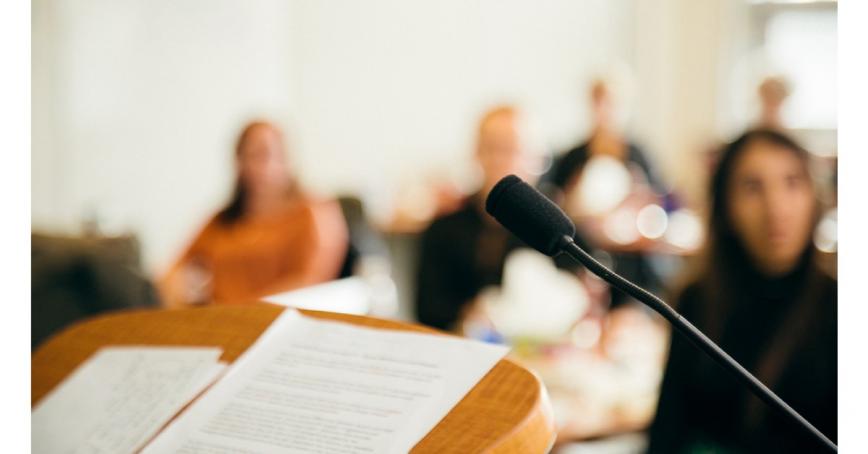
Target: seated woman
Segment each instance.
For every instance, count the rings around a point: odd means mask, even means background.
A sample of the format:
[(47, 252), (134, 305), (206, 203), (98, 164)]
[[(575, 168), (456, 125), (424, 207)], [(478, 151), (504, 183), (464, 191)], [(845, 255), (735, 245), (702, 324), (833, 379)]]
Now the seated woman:
[[(788, 137), (771, 130), (755, 130), (746, 133), (725, 148), (712, 179), (709, 235), (705, 264), (677, 300), (677, 310), (833, 441), (837, 438), (837, 286), (835, 280), (819, 269), (811, 237), (819, 216), (817, 193), (809, 173), (809, 155)], [(677, 332), (673, 334), (656, 417), (650, 432), (649, 452), (814, 452), (822, 448), (789, 420), (754, 397), (737, 379), (696, 349)]]
[(337, 277), (348, 249), (348, 232), (339, 206), (336, 202), (318, 200), (306, 194), (292, 176), (286, 157), (282, 134), (274, 125), (264, 122), (254, 122), (245, 127), (238, 140), (235, 151), (236, 185), (229, 203), (207, 223), (161, 281), (160, 288), (164, 303), (172, 308), (186, 304), (211, 302), (229, 304), (250, 302), (264, 296), (327, 281)]

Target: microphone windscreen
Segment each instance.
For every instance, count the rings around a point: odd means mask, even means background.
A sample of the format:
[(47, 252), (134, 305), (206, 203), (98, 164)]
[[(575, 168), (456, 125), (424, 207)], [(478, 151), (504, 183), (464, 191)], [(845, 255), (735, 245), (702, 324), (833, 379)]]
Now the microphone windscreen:
[(489, 194), (486, 201), (486, 211), (505, 227), (528, 245), (549, 256), (555, 256), (559, 251), (559, 243), (564, 235), (573, 237), (575, 233), (575, 226), (566, 214), (553, 202), (537, 190), (515, 175), (509, 175), (500, 180), (494, 187)]

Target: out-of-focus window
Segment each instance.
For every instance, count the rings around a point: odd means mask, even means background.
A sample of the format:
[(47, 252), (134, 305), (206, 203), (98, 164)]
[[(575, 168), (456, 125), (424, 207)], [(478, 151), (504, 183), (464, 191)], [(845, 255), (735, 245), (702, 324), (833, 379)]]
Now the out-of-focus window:
[(787, 77), (792, 85), (792, 94), (782, 111), (785, 122), (791, 127), (801, 129), (835, 129), (837, 125), (837, 94), (836, 90), (837, 70), (837, 13), (833, 2), (831, 7), (820, 7), (772, 10), (766, 20), (764, 46), (771, 65), (780, 68), (785, 68)]

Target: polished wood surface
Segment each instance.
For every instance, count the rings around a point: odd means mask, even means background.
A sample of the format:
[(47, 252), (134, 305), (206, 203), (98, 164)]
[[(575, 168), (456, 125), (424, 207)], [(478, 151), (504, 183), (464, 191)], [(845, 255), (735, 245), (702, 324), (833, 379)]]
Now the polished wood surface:
[[(248, 305), (210, 306), (178, 310), (144, 310), (120, 312), (101, 316), (74, 325), (45, 342), (32, 356), (31, 403), (35, 404), (86, 359), (101, 347), (115, 345), (219, 346), (224, 350), (221, 360), (232, 362), (252, 344), (266, 327), (283, 311), (284, 307), (262, 303)], [(554, 439), (554, 423), (547, 394), (539, 379), (526, 369), (507, 359), (502, 359), (445, 417), (433, 430), (414, 447), (413, 453), (538, 453), (549, 451)], [(324, 312), (302, 311), (305, 315), (377, 328), (440, 333), (427, 328), (395, 321)]]

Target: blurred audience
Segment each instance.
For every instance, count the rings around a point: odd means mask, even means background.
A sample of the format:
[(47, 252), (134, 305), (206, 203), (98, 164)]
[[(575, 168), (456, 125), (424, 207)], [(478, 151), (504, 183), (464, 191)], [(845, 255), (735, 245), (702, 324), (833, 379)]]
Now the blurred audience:
[(473, 306), (471, 302), (484, 287), (500, 284), (505, 258), (508, 253), (523, 244), (501, 226), (485, 212), (484, 203), (488, 193), (501, 178), (511, 173), (528, 178), (527, 163), (529, 156), (524, 146), (518, 109), (511, 106), (500, 106), (489, 111), (482, 118), (478, 127), (475, 158), (482, 171), (483, 177), (482, 185), (476, 193), (467, 198), (459, 210), (435, 220), (422, 234), (417, 284), (416, 311), (418, 320), (427, 325), (444, 330), (457, 329), (456, 325)]
[(335, 279), (340, 273), (347, 256), (348, 244), (347, 226), (337, 202), (330, 200), (320, 200), (305, 192), (293, 174), (291, 165), (287, 158), (283, 135), (277, 127), (267, 122), (254, 122), (244, 128), (237, 142), (235, 151), (236, 183), (230, 200), (225, 207), (212, 217), (161, 280), (160, 287), (165, 305), (175, 307), (196, 303), (247, 303), (264, 296)]
[[(676, 299), (678, 310), (821, 431), (835, 441), (837, 428), (837, 283), (819, 268), (811, 238), (821, 211), (809, 169), (809, 154), (789, 137), (770, 129), (750, 130), (725, 148), (711, 181), (710, 221), (705, 262)], [(650, 452), (803, 452), (820, 450), (815, 441), (752, 395), (745, 387), (677, 333), (673, 333), (656, 416), (650, 432)]]
[[(661, 287), (660, 279), (646, 260), (642, 251), (624, 247), (636, 240), (611, 241), (604, 235), (593, 235), (592, 223), (601, 224), (620, 207), (626, 204), (637, 205), (637, 209), (649, 203), (655, 202), (668, 191), (657, 175), (642, 149), (636, 144), (630, 141), (624, 132), (630, 87), (625, 77), (606, 79), (601, 78), (593, 81), (589, 90), (590, 108), (593, 124), (591, 134), (589, 138), (557, 159), (548, 175), (544, 178), (547, 184), (554, 186), (553, 195), (564, 207), (566, 212), (577, 221), (577, 227), (588, 235), (590, 240), (598, 246), (611, 252), (608, 256), (615, 271), (647, 288), (655, 289)], [(618, 306), (628, 301), (627, 295), (617, 290), (612, 290), (612, 307)], [(590, 210), (587, 205), (597, 205), (610, 198), (612, 203)], [(585, 172), (592, 167), (600, 172)], [(591, 180), (598, 181), (598, 184), (585, 184)], [(611, 198), (618, 192), (622, 197)]]
[(625, 112), (628, 108), (629, 84), (625, 81), (598, 78), (592, 82), (589, 93), (591, 114), (593, 123), (590, 137), (557, 159), (551, 171), (551, 182), (565, 193), (575, 184), (580, 177), (585, 164), (594, 156), (610, 156), (637, 169), (646, 182), (659, 193), (664, 193), (666, 189), (654, 170), (644, 151), (636, 144), (630, 141), (623, 131), (626, 121)]

